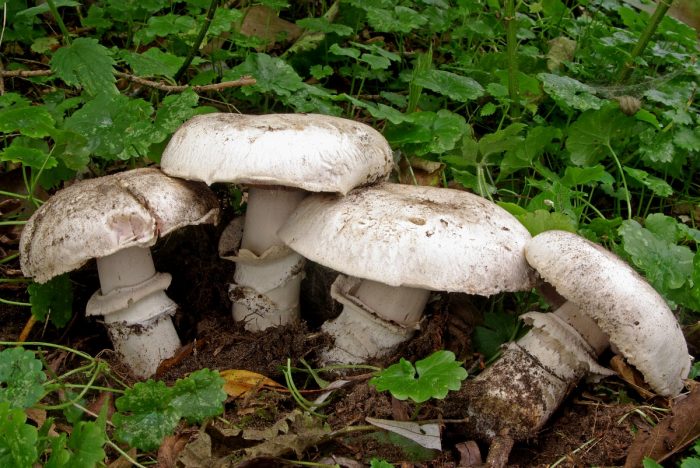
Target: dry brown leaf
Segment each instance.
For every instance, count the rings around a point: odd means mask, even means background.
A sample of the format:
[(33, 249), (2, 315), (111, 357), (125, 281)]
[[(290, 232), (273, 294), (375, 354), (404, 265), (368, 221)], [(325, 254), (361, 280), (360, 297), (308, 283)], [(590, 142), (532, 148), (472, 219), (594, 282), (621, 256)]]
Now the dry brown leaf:
[(656, 394), (650, 390), (643, 377), (637, 370), (628, 365), (622, 357), (616, 354), (610, 361), (610, 367), (624, 380), (637, 391), (642, 398), (647, 399), (652, 399)]
[(178, 457), (187, 444), (190, 436), (180, 434), (176, 435), (166, 436), (161, 445), (158, 451), (157, 458), (157, 468), (175, 468)]
[[(108, 468), (130, 468), (134, 465), (130, 461), (123, 456), (121, 456), (106, 466)], [(137, 448), (133, 448), (126, 453), (133, 459), (137, 458)]]
[(630, 467), (642, 466), (643, 457), (649, 457), (659, 462), (683, 449), (687, 445), (700, 436), (700, 394), (700, 384), (694, 384), (689, 395), (677, 402), (672, 409), (672, 414), (666, 417), (650, 431), (645, 430), (638, 433), (628, 451), (628, 455), (624, 467)]
[(265, 376), (260, 374), (245, 370), (232, 369), (220, 371), (221, 377), (225, 380), (224, 389), (229, 396), (236, 398), (258, 390), (261, 388), (272, 389), (285, 389), (285, 387)]

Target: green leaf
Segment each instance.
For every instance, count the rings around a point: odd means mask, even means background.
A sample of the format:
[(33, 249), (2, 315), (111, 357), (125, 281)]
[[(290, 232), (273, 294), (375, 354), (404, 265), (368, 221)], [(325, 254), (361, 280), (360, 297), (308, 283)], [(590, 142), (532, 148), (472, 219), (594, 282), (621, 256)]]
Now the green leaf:
[(473, 334), (473, 338), (476, 349), (488, 359), (496, 355), (499, 351), (501, 345), (511, 340), (516, 334), (519, 327), (518, 317), (500, 312), (486, 312), (484, 315), (484, 325), (476, 327)]
[[(30, 146), (33, 142), (29, 139), (17, 138), (12, 141), (10, 146), (0, 153), (0, 161), (18, 162), (23, 164), (24, 166), (42, 170), (45, 169), (50, 169), (58, 165), (58, 161), (48, 153), (44, 148)], [(39, 146), (44, 146), (39, 142), (37, 142)]]
[(264, 53), (250, 54), (243, 63), (233, 68), (224, 74), (224, 79), (229, 80), (237, 79), (244, 75), (252, 75), (256, 80), (256, 85), (243, 87), (240, 91), (245, 95), (254, 95), (254, 94), (271, 92), (280, 96), (289, 96), (305, 87), (302, 79), (291, 66), (281, 59), (276, 57), (272, 57)]
[(485, 91), (483, 87), (477, 82), (471, 78), (445, 71), (439, 70), (428, 70), (417, 73), (414, 78), (415, 84), (449, 97), (458, 102), (468, 102), (483, 96)]
[(149, 18), (146, 27), (139, 29), (134, 36), (134, 40), (141, 45), (146, 45), (153, 41), (156, 37), (160, 37), (184, 35), (195, 31), (197, 26), (195, 19), (190, 16), (167, 13), (169, 14), (158, 16), (153, 16)]
[(55, 121), (49, 112), (43, 106), (19, 106), (2, 109), (0, 112), (0, 131), (5, 133), (18, 132), (28, 137), (39, 138), (49, 136), (55, 125)]
[(64, 432), (56, 437), (49, 438), (51, 450), (51, 454), (47, 462), (45, 463), (44, 468), (70, 468), (71, 454), (66, 448), (67, 440), (67, 435)]
[(394, 397), (400, 400), (410, 399), (417, 403), (421, 403), (431, 398), (444, 399), (449, 390), (459, 390), (462, 380), (466, 379), (467, 373), (460, 363), (455, 360), (455, 355), (449, 351), (437, 351), (425, 359), (417, 361), (415, 366), (401, 357), (400, 362), (380, 372), (370, 380), (370, 384), (376, 387), (379, 392), (389, 390)]
[(632, 178), (651, 190), (656, 195), (663, 197), (670, 197), (673, 193), (672, 187), (666, 182), (664, 180), (654, 176), (643, 170), (632, 168), (627, 166), (623, 166), (623, 170)]
[(57, 50), (51, 60), (50, 64), (53, 71), (68, 85), (81, 87), (89, 94), (93, 96), (102, 93), (118, 93), (114, 85), (115, 81), (113, 65), (115, 64), (107, 48), (99, 44), (97, 40), (92, 38), (78, 38), (68, 45)]
[(115, 404), (118, 412), (113, 415), (112, 420), (116, 428), (115, 433), (117, 439), (141, 450), (153, 450), (159, 447), (164, 437), (172, 433), (180, 420), (178, 410), (171, 405), (173, 390), (160, 381), (147, 380), (149, 381), (136, 383), (133, 388), (127, 390), (124, 395), (116, 399)]
[(382, 459), (372, 458), (370, 461), (370, 468), (394, 468), (394, 465), (393, 465), (386, 461)]
[(570, 108), (585, 111), (591, 109), (599, 109), (604, 102), (594, 95), (595, 89), (576, 80), (568, 77), (545, 73), (541, 73), (537, 75), (542, 83), (544, 89), (555, 101), (560, 106), (564, 108)]
[(121, 55), (125, 61), (129, 64), (135, 74), (141, 77), (158, 76), (162, 76), (172, 78), (184, 62), (184, 58), (163, 51), (156, 47), (151, 47), (143, 53), (137, 53), (129, 51), (121, 51)]
[(7, 401), (0, 401), (0, 466), (6, 467), (27, 468), (31, 468), (38, 459), (37, 446), (38, 431), (35, 427), (25, 423), (27, 418), (23, 410), (16, 408), (12, 408)]
[(65, 166), (69, 169), (77, 171), (84, 170), (88, 165), (90, 161), (90, 152), (87, 144), (88, 142), (87, 138), (77, 133), (70, 131), (57, 130), (52, 133), (55, 142), (52, 154), (56, 155), (56, 159), (62, 161)]
[(336, 34), (339, 36), (348, 36), (353, 33), (353, 29), (350, 27), (345, 25), (332, 23), (328, 21), (328, 19), (322, 17), (320, 18), (305, 18), (297, 21), (296, 24), (300, 27), (310, 31), (321, 32), (325, 34)]
[(529, 129), (524, 141), (513, 148), (508, 150), (500, 164), (500, 170), (498, 180), (501, 181), (514, 172), (521, 169), (530, 168), (533, 160), (541, 156), (552, 143), (555, 139), (561, 139), (561, 131), (555, 127), (545, 126), (536, 126)]
[(622, 142), (634, 129), (634, 118), (625, 116), (617, 107), (610, 106), (597, 110), (590, 110), (583, 113), (569, 128), (569, 135), (566, 141), (566, 147), (570, 152), (572, 162), (577, 165), (593, 165), (610, 155), (609, 147), (613, 146), (613, 142)]
[(41, 361), (35, 358), (35, 353), (21, 348), (8, 348), (0, 352), (0, 402), (6, 402), (12, 408), (27, 408), (32, 406), (40, 400), (44, 393), (43, 383), (46, 379)]
[(402, 6), (396, 6), (393, 10), (370, 7), (366, 9), (368, 23), (378, 32), (390, 32), (407, 33), (426, 24), (427, 19), (414, 10), (410, 8)]
[[(15, 17), (28, 17), (41, 15), (50, 12), (48, 3), (42, 3), (42, 4), (29, 8), (20, 11), (15, 14)], [(79, 2), (72, 0), (54, 0), (56, 8), (65, 7), (78, 7), (82, 5)]]
[(424, 155), (430, 153), (440, 154), (453, 149), (468, 129), (466, 122), (462, 116), (451, 112), (446, 109), (442, 109), (436, 113), (432, 112), (416, 112), (409, 114), (401, 114), (404, 121), (398, 125), (387, 128), (384, 134), (391, 144), (400, 146), (408, 153), (414, 155)]
[(600, 165), (593, 165), (595, 166), (583, 167), (567, 166), (564, 175), (561, 179), (561, 183), (570, 188), (580, 185), (587, 185), (597, 181), (605, 184), (610, 184), (614, 183), (614, 179), (612, 175), (605, 170), (604, 166)]
[(30, 284), (27, 289), (29, 293), (32, 306), (32, 314), (40, 323), (49, 318), (54, 325), (58, 327), (64, 327), (72, 317), (72, 310), (73, 294), (72, 285), (67, 274), (55, 277), (43, 284), (35, 283)]
[(663, 468), (663, 466), (651, 458), (649, 457), (644, 457), (642, 464), (643, 468)]
[(354, 47), (350, 48), (342, 47), (335, 43), (330, 46), (329, 51), (334, 54), (339, 56), (343, 56), (355, 59), (359, 58), (361, 54), (361, 51)]
[(95, 466), (104, 461), (106, 455), (103, 447), (107, 440), (104, 427), (101, 427), (98, 422), (86, 421), (76, 423), (66, 446), (73, 451), (68, 466), (81, 467), (90, 467)]
[(551, 212), (539, 209), (532, 212), (528, 212), (522, 215), (515, 216), (528, 230), (533, 237), (542, 232), (550, 230), (561, 230), (576, 233), (577, 229), (577, 222), (565, 213), (559, 212)]
[(227, 395), (223, 388), (224, 380), (218, 372), (206, 369), (202, 369), (191, 374), (185, 379), (178, 380), (173, 388), (173, 395), (172, 406), (189, 422), (200, 422), (207, 418), (223, 413), (223, 403), (226, 399)]

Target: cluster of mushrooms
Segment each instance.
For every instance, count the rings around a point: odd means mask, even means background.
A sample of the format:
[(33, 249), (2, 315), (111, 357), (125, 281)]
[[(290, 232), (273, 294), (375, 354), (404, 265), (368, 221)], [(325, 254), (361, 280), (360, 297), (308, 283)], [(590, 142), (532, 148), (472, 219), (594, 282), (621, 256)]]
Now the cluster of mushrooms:
[(649, 386), (661, 395), (674, 396), (681, 391), (691, 363), (682, 331), (665, 301), (636, 272), (610, 252), (574, 234), (552, 230), (533, 237), (511, 214), (489, 201), (465, 191), (385, 182), (394, 164), (387, 141), (373, 128), (351, 120), (319, 115), (271, 115), (207, 114), (189, 120), (174, 134), (161, 159), (161, 169), (143, 168), (79, 182), (58, 192), (29, 219), (20, 238), (21, 266), (24, 274), (41, 283), (97, 259), (100, 288), (87, 303), (86, 314), (103, 316), (115, 349), (138, 377), (151, 377), (162, 360), (172, 356), (182, 344), (170, 319), (178, 306), (164, 294), (172, 278), (155, 270), (149, 249), (161, 237), (183, 226), (219, 222), (218, 200), (207, 186), (215, 182), (246, 185), (248, 211), (224, 230), (219, 248), (223, 257), (236, 262), (234, 281), (229, 287), (233, 317), (252, 332), (299, 321), (299, 292), (306, 258), (340, 272), (330, 295), (344, 306), (339, 316), (321, 327), (336, 340), (322, 358), (325, 363), (357, 363), (385, 353), (414, 335), (432, 290), (489, 296), (501, 292), (528, 291), (545, 280), (569, 301), (552, 313), (531, 312), (521, 317), (533, 328), (523, 339), (508, 345), (499, 361), (463, 386), (462, 397), (467, 398), (473, 433), (491, 439), (503, 427), (514, 428), (513, 437), (525, 437), (540, 427), (581, 377), (611, 375), (596, 359), (610, 345), (642, 373)]

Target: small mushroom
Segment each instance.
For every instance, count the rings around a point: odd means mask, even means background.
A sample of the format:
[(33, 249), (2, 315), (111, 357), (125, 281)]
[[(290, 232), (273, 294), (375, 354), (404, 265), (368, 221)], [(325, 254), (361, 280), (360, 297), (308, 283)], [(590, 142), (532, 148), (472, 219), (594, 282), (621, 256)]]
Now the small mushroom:
[[(299, 316), (299, 291), (303, 274), (304, 258), (288, 249), (277, 237), (277, 230), (308, 192), (331, 192), (344, 194), (356, 186), (368, 184), (387, 177), (393, 165), (390, 147), (382, 135), (367, 125), (341, 118), (311, 114), (275, 114), (267, 115), (209, 114), (195, 117), (184, 124), (174, 135), (163, 155), (161, 163), (164, 172), (172, 176), (203, 181), (207, 183), (224, 182), (248, 185), (248, 201), (240, 248), (233, 255), (223, 257), (238, 263), (229, 295), (233, 303), (233, 316), (236, 321), (245, 321), (247, 329), (254, 331), (297, 321)], [(220, 246), (220, 251), (231, 250)], [(222, 242), (229, 237), (222, 235)]]
[(335, 338), (335, 346), (323, 357), (326, 362), (356, 363), (385, 353), (398, 344), (410, 338), (418, 326), (431, 291), (462, 292), (487, 296), (501, 292), (526, 290), (533, 286), (532, 273), (524, 258), (524, 244), (531, 236), (516, 219), (497, 205), (470, 193), (448, 189), (385, 183), (353, 191), (344, 198), (322, 193), (311, 195), (301, 202), (277, 235), (293, 249), (311, 260), (341, 272), (331, 288), (331, 295), (345, 307), (335, 320), (324, 323), (323, 329)]
[(147, 377), (153, 374), (162, 360), (172, 356), (181, 345), (171, 320), (177, 306), (164, 292), (171, 282), (170, 274), (156, 272), (149, 248), (161, 237), (183, 226), (218, 222), (218, 201), (214, 194), (203, 184), (171, 178), (154, 168), (143, 168), (79, 182), (58, 192), (36, 211), (24, 227), (20, 241), (21, 267), (24, 274), (41, 284), (58, 275), (75, 270), (95, 257), (101, 286), (88, 301), (86, 315), (103, 315), (115, 349), (137, 377)]
[(535, 435), (578, 381), (583, 376), (598, 378), (614, 373), (596, 363), (598, 356), (610, 345), (641, 372), (649, 386), (661, 395), (673, 397), (681, 391), (690, 367), (690, 358), (685, 340), (679, 325), (664, 299), (626, 263), (609, 251), (575, 234), (562, 231), (546, 231), (532, 238), (525, 246), (527, 260), (567, 301), (553, 313), (529, 312), (521, 317), (534, 328), (525, 336), (508, 345), (500, 359), (473, 380), (463, 386), (456, 401), (461, 411), (467, 411), (469, 433), (488, 440), (504, 429), (515, 439), (524, 439)]

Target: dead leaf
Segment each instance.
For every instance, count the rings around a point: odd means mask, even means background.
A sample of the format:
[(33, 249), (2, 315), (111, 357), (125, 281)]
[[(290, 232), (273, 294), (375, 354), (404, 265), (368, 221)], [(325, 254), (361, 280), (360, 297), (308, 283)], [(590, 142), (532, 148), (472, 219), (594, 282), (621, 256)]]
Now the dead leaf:
[(459, 453), (460, 457), (457, 467), (461, 468), (465, 468), (483, 464), (482, 463), (482, 456), (478, 444), (473, 440), (456, 444), (455, 447)]
[(610, 367), (626, 382), (637, 391), (642, 398), (646, 399), (650, 399), (654, 397), (655, 393), (651, 391), (645, 382), (641, 373), (627, 364), (624, 359), (619, 355), (615, 355), (610, 362)]
[[(47, 418), (47, 414), (45, 410), (32, 408), (27, 408), (25, 411), (28, 419), (35, 423), (36, 427), (41, 427), (45, 423)], [(48, 435), (55, 437), (59, 435), (55, 429), (55, 424), (51, 424), (50, 429), (49, 427)]]
[(628, 455), (624, 465), (626, 468), (642, 466), (643, 457), (649, 457), (659, 462), (676, 453), (700, 436), (700, 392), (700, 384), (693, 384), (690, 394), (676, 403), (672, 409), (672, 415), (667, 416), (652, 429), (639, 431), (628, 451)]
[(175, 468), (178, 457), (188, 443), (189, 437), (182, 435), (173, 435), (169, 436), (166, 436), (161, 445), (158, 451), (157, 458), (157, 468)]
[[(299, 410), (294, 410), (276, 423), (273, 427), (278, 433), (273, 435), (274, 430), (265, 431), (265, 435), (269, 436), (266, 441), (244, 450), (249, 458), (267, 457), (280, 457), (293, 451), (300, 458), (306, 449), (323, 441), (331, 432), (330, 426), (321, 420), (308, 413), (304, 413)], [(251, 435), (261, 436), (264, 431), (258, 431), (255, 435), (249, 430), (244, 430), (243, 438), (249, 439)]]
[(205, 431), (200, 431), (197, 437), (183, 448), (178, 457), (177, 462), (186, 468), (208, 468), (211, 466), (212, 452), (212, 447), (211, 438)]
[(285, 387), (265, 376), (260, 374), (245, 370), (237, 370), (232, 369), (220, 371), (221, 377), (225, 380), (224, 389), (229, 396), (236, 398), (241, 396), (245, 396), (262, 388), (274, 390), (277, 389), (285, 389)]
[(266, 44), (265, 49), (268, 49), (277, 42), (291, 42), (297, 39), (302, 33), (302, 29), (295, 24), (277, 17), (277, 12), (272, 8), (261, 5), (256, 5), (247, 9), (245, 17), (240, 27), (239, 32), (247, 36), (254, 36), (263, 39)]
[[(130, 461), (122, 455), (121, 456), (106, 466), (106, 468), (131, 468), (133, 465), (131, 461)], [(126, 453), (133, 459), (137, 459), (137, 451), (134, 447)]]
[(378, 419), (366, 417), (365, 419), (368, 423), (386, 430), (400, 435), (407, 438), (428, 449), (442, 450), (441, 446), (440, 429), (438, 424), (419, 424), (415, 422), (397, 421)]

